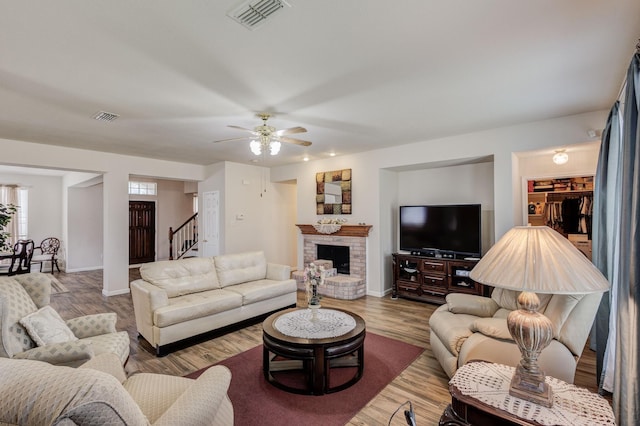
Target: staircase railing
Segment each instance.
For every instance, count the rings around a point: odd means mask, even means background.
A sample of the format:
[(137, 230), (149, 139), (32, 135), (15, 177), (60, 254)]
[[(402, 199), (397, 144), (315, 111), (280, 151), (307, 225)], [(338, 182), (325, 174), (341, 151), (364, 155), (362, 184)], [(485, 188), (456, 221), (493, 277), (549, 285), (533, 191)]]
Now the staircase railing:
[[(172, 260), (181, 258), (198, 243), (197, 221), (198, 213), (196, 213), (188, 219), (174, 231), (172, 227), (169, 228), (169, 259)], [(175, 258), (174, 255), (174, 246), (175, 248)]]

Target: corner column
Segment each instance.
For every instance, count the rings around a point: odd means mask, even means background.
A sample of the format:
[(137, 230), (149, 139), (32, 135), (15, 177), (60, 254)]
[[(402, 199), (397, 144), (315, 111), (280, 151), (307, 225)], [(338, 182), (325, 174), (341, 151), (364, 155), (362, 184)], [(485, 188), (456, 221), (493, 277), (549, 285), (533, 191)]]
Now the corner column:
[(104, 173), (103, 178), (104, 221), (103, 226), (104, 237), (103, 250), (103, 295), (108, 296), (129, 293), (129, 273), (128, 269), (129, 257), (129, 218), (128, 173), (117, 171)]

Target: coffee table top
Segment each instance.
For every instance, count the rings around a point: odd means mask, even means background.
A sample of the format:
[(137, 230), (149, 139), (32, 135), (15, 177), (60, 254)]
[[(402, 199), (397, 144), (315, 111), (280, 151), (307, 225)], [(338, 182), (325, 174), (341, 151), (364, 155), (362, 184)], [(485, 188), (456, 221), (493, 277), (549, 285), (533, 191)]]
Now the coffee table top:
[[(263, 331), (271, 337), (287, 343), (304, 344), (320, 344), (332, 342), (346, 340), (359, 335), (365, 330), (365, 320), (357, 314), (344, 310), (335, 308), (329, 309), (319, 309), (317, 315), (319, 321), (314, 323), (310, 321), (312, 314), (308, 308), (292, 308), (272, 314), (263, 321)], [(317, 330), (319, 337), (312, 337)], [(296, 321), (300, 321), (298, 325), (294, 325)], [(285, 330), (286, 334), (279, 330)]]
[(356, 320), (349, 314), (342, 311), (331, 309), (299, 309), (280, 315), (273, 323), (274, 328), (287, 336), (314, 339), (339, 337), (354, 329), (356, 325)]

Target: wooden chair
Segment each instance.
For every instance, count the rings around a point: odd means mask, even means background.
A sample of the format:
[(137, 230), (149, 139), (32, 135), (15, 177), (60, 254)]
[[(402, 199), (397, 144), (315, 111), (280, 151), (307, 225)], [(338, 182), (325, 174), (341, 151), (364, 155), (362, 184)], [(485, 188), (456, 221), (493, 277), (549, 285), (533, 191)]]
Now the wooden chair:
[(34, 244), (33, 240), (19, 240), (14, 246), (10, 264), (8, 266), (0, 266), (0, 275), (9, 275), (9, 276), (29, 273), (34, 250)]
[(40, 250), (40, 254), (33, 256), (32, 263), (40, 264), (40, 272), (42, 272), (43, 264), (46, 262), (51, 262), (51, 273), (54, 274), (54, 266), (61, 273), (57, 260), (57, 254), (60, 247), (60, 240), (54, 237), (50, 237), (44, 239), (39, 246), (35, 248)]

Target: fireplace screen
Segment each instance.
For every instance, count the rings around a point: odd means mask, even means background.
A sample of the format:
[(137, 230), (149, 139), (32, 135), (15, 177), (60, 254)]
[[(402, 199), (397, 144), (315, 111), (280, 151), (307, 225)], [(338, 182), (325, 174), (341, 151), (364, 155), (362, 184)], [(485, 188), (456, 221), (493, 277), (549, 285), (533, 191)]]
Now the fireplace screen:
[(350, 250), (348, 246), (323, 245), (317, 244), (317, 259), (322, 260), (331, 260), (333, 263), (333, 267), (337, 269), (337, 274), (350, 275)]

